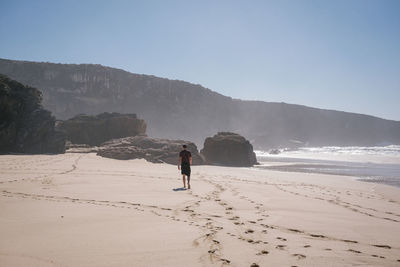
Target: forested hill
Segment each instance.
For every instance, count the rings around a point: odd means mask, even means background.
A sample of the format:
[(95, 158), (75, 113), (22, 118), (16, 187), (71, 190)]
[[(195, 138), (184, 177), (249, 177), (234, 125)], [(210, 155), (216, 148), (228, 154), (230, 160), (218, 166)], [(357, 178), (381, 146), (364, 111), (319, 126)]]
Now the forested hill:
[(201, 86), (182, 81), (165, 79), (149, 75), (142, 75), (130, 73), (123, 70), (92, 64), (65, 64), (43, 63), (0, 59), (0, 72), (20, 82), (40, 89), (43, 93), (43, 105), (59, 119), (66, 119), (81, 113), (94, 114), (105, 112), (135, 113), (147, 122), (149, 136), (191, 140), (201, 145), (205, 137), (213, 135), (219, 131), (232, 131), (244, 135), (258, 148), (285, 147), (301, 144), (311, 146), (332, 145), (343, 146), (351, 145), (370, 146), (388, 144), (400, 144), (400, 122), (381, 119), (366, 115), (337, 111), (318, 109), (299, 105), (256, 101), (243, 101), (224, 96)]

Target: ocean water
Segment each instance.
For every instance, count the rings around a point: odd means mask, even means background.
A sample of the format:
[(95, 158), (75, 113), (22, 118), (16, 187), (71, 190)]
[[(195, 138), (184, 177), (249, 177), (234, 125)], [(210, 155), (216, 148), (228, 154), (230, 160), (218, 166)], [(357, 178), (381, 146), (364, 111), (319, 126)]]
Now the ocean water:
[(283, 149), (279, 150), (279, 154), (271, 154), (267, 151), (255, 151), (260, 164), (257, 168), (281, 171), (296, 172), (318, 173), (338, 175), (345, 175), (354, 177), (359, 180), (363, 181), (379, 183), (400, 187), (400, 146), (396, 145), (377, 147), (306, 147), (295, 149)]

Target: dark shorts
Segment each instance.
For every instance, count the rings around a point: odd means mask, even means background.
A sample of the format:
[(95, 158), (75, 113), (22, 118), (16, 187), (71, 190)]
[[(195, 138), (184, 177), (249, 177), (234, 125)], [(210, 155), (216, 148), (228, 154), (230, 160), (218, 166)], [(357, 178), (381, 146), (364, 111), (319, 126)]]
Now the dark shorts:
[(185, 175), (190, 176), (191, 172), (190, 164), (188, 163), (182, 162), (181, 167), (181, 174)]

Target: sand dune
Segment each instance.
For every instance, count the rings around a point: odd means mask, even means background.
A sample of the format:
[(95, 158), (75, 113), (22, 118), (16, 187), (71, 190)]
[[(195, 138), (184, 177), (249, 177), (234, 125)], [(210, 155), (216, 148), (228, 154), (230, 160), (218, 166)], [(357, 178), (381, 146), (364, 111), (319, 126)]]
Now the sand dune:
[(356, 181), (349, 178), (329, 175), (281, 172), (277, 171), (206, 166), (193, 166), (192, 190), (180, 190), (182, 183), (176, 166), (150, 163), (143, 160), (118, 161), (99, 157), (93, 154), (77, 154), (69, 153), (64, 155), (12, 156), (0, 156), (0, 266), (278, 266), (400, 266), (400, 198), (399, 189), (387, 186)]

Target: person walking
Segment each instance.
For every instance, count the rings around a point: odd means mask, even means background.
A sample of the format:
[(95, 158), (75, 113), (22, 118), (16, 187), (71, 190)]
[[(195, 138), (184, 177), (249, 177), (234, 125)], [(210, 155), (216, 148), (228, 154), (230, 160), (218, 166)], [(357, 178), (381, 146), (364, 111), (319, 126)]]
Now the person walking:
[(185, 145), (182, 146), (183, 149), (179, 154), (178, 169), (182, 171), (181, 172), (183, 180), (184, 188), (186, 188), (186, 182), (185, 175), (187, 178), (188, 189), (190, 189), (190, 177), (191, 173), (192, 157), (191, 153), (188, 151), (187, 150), (187, 146)]

